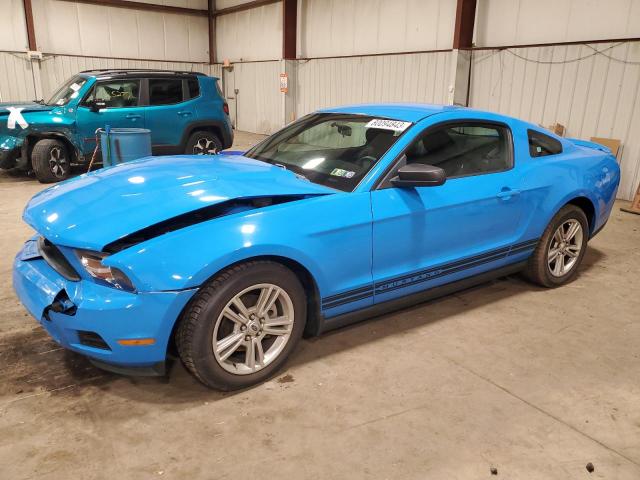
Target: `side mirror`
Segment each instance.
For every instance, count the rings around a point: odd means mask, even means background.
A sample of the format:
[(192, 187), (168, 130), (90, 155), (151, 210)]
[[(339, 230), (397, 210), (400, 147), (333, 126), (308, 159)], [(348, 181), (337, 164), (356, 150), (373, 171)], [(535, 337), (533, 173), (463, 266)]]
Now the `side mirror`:
[(394, 186), (402, 188), (438, 186), (444, 184), (446, 180), (446, 175), (443, 169), (435, 166), (415, 163), (417, 164), (409, 164), (402, 167), (397, 171), (398, 175), (390, 180)]
[(106, 102), (102, 100), (93, 100), (89, 105), (90, 111), (97, 113), (102, 109), (106, 108)]

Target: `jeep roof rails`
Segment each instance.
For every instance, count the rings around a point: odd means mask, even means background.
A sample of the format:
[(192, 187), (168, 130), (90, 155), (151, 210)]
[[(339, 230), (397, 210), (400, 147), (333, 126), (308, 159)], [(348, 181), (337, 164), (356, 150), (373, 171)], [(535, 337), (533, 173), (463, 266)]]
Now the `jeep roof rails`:
[(109, 69), (93, 69), (81, 71), (80, 73), (97, 74), (103, 74), (121, 75), (141, 73), (169, 74), (184, 75), (197, 75), (206, 76), (206, 74), (201, 72), (195, 71), (182, 71), (172, 70), (150, 69), (135, 68), (127, 69), (115, 69), (111, 68)]

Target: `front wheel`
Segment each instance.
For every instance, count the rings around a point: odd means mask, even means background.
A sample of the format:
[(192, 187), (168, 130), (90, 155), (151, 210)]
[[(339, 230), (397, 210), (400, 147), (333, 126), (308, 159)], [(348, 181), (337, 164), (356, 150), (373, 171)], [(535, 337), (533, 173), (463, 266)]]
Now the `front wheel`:
[(37, 180), (43, 183), (51, 183), (61, 181), (67, 179), (70, 174), (70, 162), (69, 153), (64, 143), (58, 140), (52, 139), (41, 139), (34, 145), (31, 156), (31, 163)]
[(189, 371), (207, 386), (222, 390), (232, 390), (249, 387), (268, 378), (280, 369), (301, 338), (306, 318), (306, 300), (304, 290), (294, 273), (281, 264), (267, 261), (253, 261), (233, 267), (220, 274), (203, 287), (183, 314), (176, 336), (178, 351), (183, 362)]
[(573, 280), (586, 251), (589, 232), (588, 220), (582, 209), (573, 205), (565, 205), (553, 218), (547, 227), (528, 263), (525, 273), (529, 279), (545, 287), (556, 287), (567, 283)]

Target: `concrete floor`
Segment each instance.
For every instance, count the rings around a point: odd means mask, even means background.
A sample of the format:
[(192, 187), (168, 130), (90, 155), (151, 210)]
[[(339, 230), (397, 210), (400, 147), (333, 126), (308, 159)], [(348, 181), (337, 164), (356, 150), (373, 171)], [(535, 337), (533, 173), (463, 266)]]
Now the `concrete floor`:
[[(30, 231), (19, 219), (24, 203), (43, 187), (34, 181), (0, 174), (0, 409), (0, 479), (145, 479), (149, 478), (196, 479), (238, 478), (253, 474), (266, 478), (491, 479), (490, 467), (497, 468), (499, 479), (640, 479), (640, 217), (620, 212), (617, 206), (607, 228), (592, 241), (577, 281), (556, 291), (537, 288), (515, 276), (303, 342), (278, 378), (242, 393), (222, 394), (205, 389), (176, 362), (168, 379), (128, 378), (98, 371), (83, 358), (58, 348), (19, 304), (11, 288), (10, 271), (13, 256)], [(260, 137), (238, 134), (238, 144), (250, 144)], [(592, 474), (584, 468), (589, 461), (596, 467)]]

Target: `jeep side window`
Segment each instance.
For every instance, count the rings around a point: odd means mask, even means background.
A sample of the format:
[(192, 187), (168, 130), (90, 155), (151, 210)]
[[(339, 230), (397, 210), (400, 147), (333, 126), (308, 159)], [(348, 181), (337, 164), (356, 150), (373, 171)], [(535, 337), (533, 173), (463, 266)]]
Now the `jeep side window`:
[(149, 103), (151, 106), (176, 104), (183, 101), (182, 79), (168, 78), (161, 79), (149, 79)]
[(128, 79), (124, 80), (117, 80), (101, 81), (97, 82), (83, 103), (84, 106), (89, 106), (95, 101), (105, 102), (106, 108), (115, 108), (134, 107), (138, 105), (139, 98), (140, 84), (140, 80), (133, 80)]

